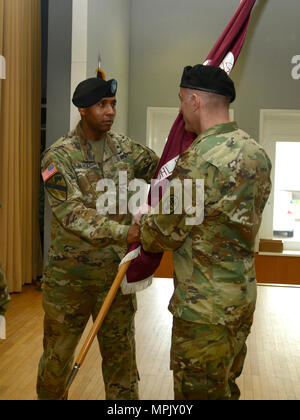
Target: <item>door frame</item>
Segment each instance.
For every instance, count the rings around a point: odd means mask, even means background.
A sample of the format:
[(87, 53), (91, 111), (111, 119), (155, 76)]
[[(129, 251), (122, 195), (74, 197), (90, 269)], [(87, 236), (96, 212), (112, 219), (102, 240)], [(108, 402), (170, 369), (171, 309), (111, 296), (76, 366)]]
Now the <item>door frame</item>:
[(260, 109), (260, 116), (259, 139), (261, 145), (268, 155), (272, 163), (271, 179), (272, 183), (272, 189), (262, 216), (262, 221), (260, 229), (257, 236), (256, 245), (256, 251), (258, 251), (259, 238), (272, 239), (273, 235), (273, 218), (274, 196), (274, 172), (276, 152), (276, 141), (296, 142), (300, 142), (300, 110), (278, 109)]

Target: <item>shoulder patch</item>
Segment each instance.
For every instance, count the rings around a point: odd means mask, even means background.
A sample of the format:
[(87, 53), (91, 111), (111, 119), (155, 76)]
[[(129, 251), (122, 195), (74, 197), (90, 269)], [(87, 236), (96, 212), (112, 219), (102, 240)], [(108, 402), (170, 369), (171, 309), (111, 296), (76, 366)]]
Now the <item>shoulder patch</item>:
[(49, 179), (45, 182), (45, 187), (48, 193), (54, 198), (59, 201), (63, 202), (67, 200), (68, 190), (67, 184), (63, 175), (58, 172), (57, 172)]
[(45, 183), (45, 181), (46, 181), (56, 173), (57, 173), (57, 171), (56, 167), (54, 163), (51, 163), (47, 168), (46, 170), (42, 172), (42, 177)]

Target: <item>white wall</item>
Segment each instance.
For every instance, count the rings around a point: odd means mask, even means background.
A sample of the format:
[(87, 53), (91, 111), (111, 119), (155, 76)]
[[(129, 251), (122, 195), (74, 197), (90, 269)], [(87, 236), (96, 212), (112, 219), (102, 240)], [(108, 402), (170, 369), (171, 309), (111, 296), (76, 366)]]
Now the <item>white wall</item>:
[[(101, 54), (102, 66), (106, 74), (107, 80), (114, 78), (118, 80), (117, 107), (117, 116), (112, 130), (127, 134), (128, 122), (128, 102), (130, 31), (130, 0), (73, 0), (72, 52), (71, 98), (78, 83), (87, 78), (96, 76), (95, 70), (98, 64), (98, 55)], [(77, 123), (80, 119), (78, 110), (70, 103), (70, 127), (74, 128)]]
[(101, 54), (103, 69), (106, 72), (107, 80), (114, 78), (118, 81), (117, 106), (117, 116), (113, 128), (113, 130), (127, 135), (128, 127), (128, 103), (129, 81), (129, 64), (130, 42), (130, 26), (131, 4), (130, 0), (88, 0), (87, 65), (87, 77), (91, 77), (95, 76), (95, 69), (97, 68), (99, 51)]
[[(118, 113), (114, 128), (144, 143), (146, 139), (147, 106), (166, 107), (178, 107), (178, 88), (183, 66), (203, 62), (239, 4), (239, 0), (200, 0), (73, 0), (72, 74), (71, 89), (71, 97), (77, 83), (87, 77), (95, 76), (99, 51), (108, 78), (115, 78), (119, 81), (118, 100)], [(237, 86), (237, 99), (233, 106), (236, 118), (242, 128), (258, 140), (259, 128), (259, 109), (299, 109), (300, 80), (297, 72), (297, 77), (292, 78), (292, 70), (297, 64), (292, 62), (293, 57), (300, 57), (300, 30), (299, 21), (300, 5), (299, 0), (289, 0), (288, 3), (281, 0), (258, 0), (254, 8), (246, 41), (236, 66), (231, 75)], [(78, 119), (77, 110), (70, 104), (71, 121), (69, 126), (73, 127)], [(59, 42), (65, 40), (57, 33)], [(50, 0), (50, 4), (55, 4), (59, 0)]]
[[(131, 35), (130, 87), (129, 106), (129, 136), (145, 141), (147, 107), (172, 107), (179, 106), (178, 94), (180, 79), (184, 66), (203, 62), (239, 5), (239, 0), (132, 0)], [(242, 128), (258, 140), (260, 109), (299, 109), (300, 79), (292, 77), (291, 72), (297, 63), (292, 64), (292, 58), (300, 54), (300, 27), (299, 23), (300, 7), (300, 0), (258, 0), (254, 8), (246, 40), (236, 66), (231, 74), (237, 89), (237, 99), (234, 103), (235, 117)]]
[(72, 103), (72, 99), (75, 88), (79, 83), (87, 78), (87, 38), (88, 16), (88, 0), (73, 0), (72, 15), (72, 47), (71, 70), (71, 85), (70, 108), (70, 130), (74, 129), (80, 119), (80, 116), (77, 108)]

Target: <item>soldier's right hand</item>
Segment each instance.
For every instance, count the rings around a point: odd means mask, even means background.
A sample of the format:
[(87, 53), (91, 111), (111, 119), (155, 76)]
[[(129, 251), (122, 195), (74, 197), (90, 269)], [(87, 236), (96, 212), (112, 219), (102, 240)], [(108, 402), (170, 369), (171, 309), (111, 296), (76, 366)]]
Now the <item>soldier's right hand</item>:
[(130, 226), (127, 236), (126, 240), (128, 244), (131, 244), (136, 242), (140, 242), (140, 226), (136, 224)]
[(152, 209), (153, 210), (151, 206), (146, 203), (139, 207), (137, 213), (133, 214), (133, 220), (136, 224), (140, 225), (140, 220), (142, 216), (142, 215), (146, 214), (151, 213)]

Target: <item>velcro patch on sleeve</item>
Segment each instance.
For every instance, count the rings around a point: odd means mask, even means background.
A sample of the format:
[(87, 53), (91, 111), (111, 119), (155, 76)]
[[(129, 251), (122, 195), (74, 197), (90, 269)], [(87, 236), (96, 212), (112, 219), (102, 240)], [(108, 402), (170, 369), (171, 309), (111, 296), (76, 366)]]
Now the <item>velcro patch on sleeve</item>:
[(63, 202), (67, 200), (68, 194), (68, 189), (67, 184), (63, 175), (58, 172), (53, 175), (50, 179), (45, 182), (45, 187), (48, 193), (54, 198), (59, 201)]
[(57, 169), (54, 163), (51, 163), (47, 168), (46, 170), (42, 172), (42, 177), (45, 183), (50, 177), (57, 173)]

